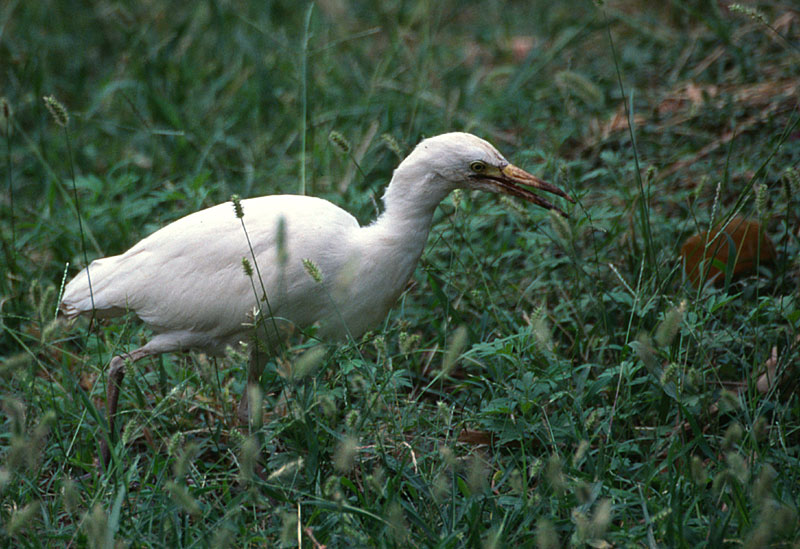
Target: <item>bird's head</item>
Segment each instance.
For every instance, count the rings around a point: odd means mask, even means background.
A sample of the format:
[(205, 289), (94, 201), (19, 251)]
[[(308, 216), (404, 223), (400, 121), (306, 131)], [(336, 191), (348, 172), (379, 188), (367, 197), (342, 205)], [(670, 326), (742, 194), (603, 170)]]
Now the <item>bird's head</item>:
[(544, 198), (532, 192), (528, 188), (536, 189), (552, 193), (574, 202), (572, 198), (559, 188), (509, 163), (496, 148), (486, 141), (471, 134), (456, 132), (431, 137), (419, 143), (412, 153), (399, 166), (397, 172), (407, 172), (409, 180), (424, 181), (426, 186), (435, 186), (445, 194), (456, 188), (474, 189), (517, 197), (564, 215), (563, 211)]

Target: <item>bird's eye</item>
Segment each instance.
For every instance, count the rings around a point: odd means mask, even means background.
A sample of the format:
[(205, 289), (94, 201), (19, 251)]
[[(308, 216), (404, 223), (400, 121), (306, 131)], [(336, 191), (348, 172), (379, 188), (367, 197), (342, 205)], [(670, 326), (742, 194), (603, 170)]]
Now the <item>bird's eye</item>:
[(481, 161), (475, 161), (470, 164), (470, 168), (472, 172), (479, 173), (483, 173), (486, 169), (487, 167), (485, 163)]

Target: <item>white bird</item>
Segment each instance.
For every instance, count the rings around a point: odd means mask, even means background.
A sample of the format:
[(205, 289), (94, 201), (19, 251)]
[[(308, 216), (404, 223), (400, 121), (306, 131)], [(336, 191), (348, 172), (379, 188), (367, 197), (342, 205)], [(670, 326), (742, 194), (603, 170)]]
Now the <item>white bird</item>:
[[(118, 398), (126, 364), (151, 355), (194, 349), (217, 355), (253, 337), (254, 310), (269, 318), (258, 331), (273, 346), (277, 340), (268, 333), (279, 324), (292, 324), (302, 329), (318, 323), (317, 336), (324, 338), (358, 337), (379, 323), (399, 296), (415, 268), (427, 238), (436, 206), (455, 188), (474, 189), (514, 196), (563, 214), (556, 206), (519, 185), (547, 191), (574, 201), (560, 189), (509, 163), (491, 144), (469, 133), (448, 133), (421, 141), (396, 169), (383, 197), (384, 211), (372, 224), (362, 227), (352, 215), (324, 199), (295, 195), (277, 195), (241, 200), (244, 216), (239, 220), (230, 201), (186, 216), (146, 237), (123, 254), (94, 261), (67, 284), (60, 307), (67, 318), (93, 313), (98, 317), (112, 317), (131, 311), (156, 334), (142, 347), (111, 359), (107, 389), (108, 435), (113, 436)], [(266, 357), (252, 344), (247, 383), (258, 383)], [(256, 265), (262, 280), (248, 277), (243, 271), (243, 257)], [(102, 464), (109, 466), (110, 451), (104, 438), (101, 442)], [(317, 281), (306, 271), (313, 263), (322, 279)], [(247, 414), (246, 394), (239, 404), (240, 417)]]

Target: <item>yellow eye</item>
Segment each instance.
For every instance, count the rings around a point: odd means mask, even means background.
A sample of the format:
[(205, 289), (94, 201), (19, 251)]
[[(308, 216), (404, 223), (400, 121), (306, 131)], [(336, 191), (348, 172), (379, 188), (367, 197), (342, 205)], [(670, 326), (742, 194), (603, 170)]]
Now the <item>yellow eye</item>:
[(471, 170), (472, 171), (476, 173), (482, 173), (486, 171), (487, 166), (484, 162), (480, 161), (473, 161), (469, 166)]

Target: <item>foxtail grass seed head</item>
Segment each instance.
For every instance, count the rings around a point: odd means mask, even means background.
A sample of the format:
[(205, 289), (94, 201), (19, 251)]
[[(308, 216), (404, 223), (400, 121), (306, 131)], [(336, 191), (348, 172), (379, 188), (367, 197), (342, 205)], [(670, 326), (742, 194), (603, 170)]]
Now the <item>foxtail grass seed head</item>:
[(680, 368), (678, 364), (674, 362), (670, 362), (664, 369), (660, 377), (660, 382), (662, 385), (666, 385), (670, 383), (678, 383), (678, 375)]
[(398, 141), (390, 134), (384, 132), (380, 138), (383, 143), (401, 160), (404, 156), (404, 152)]
[(756, 187), (755, 196), (755, 204), (757, 213), (760, 219), (764, 219), (766, 212), (767, 201), (768, 193), (768, 188), (766, 184), (762, 183)]
[(323, 281), (323, 275), (321, 271), (314, 261), (305, 257), (302, 261), (304, 268), (306, 272), (315, 282), (320, 283)]
[(253, 435), (244, 440), (242, 444), (239, 456), (240, 469), (239, 476), (240, 483), (248, 483), (255, 479), (254, 473), (260, 450), (260, 446), (257, 440)]
[(268, 476), (268, 480), (273, 481), (285, 478), (291, 478), (300, 472), (304, 465), (304, 461), (302, 457), (299, 457), (286, 463), (273, 472)]
[(56, 124), (62, 127), (67, 127), (69, 120), (69, 115), (65, 106), (52, 95), (43, 97), (43, 100), (47, 108)]
[(20, 352), (9, 357), (0, 364), (0, 378), (8, 379), (14, 376), (19, 371), (30, 365), (33, 359), (30, 352)]
[(299, 546), (299, 541), (297, 538), (298, 520), (296, 512), (282, 511), (279, 514), (281, 522), (280, 538), (280, 547), (288, 547)]
[(399, 545), (406, 543), (409, 531), (404, 515), (402, 506), (396, 500), (389, 505), (387, 517), (390, 527), (390, 532), (394, 542)]
[(711, 218), (711, 225), (713, 225), (716, 219), (716, 214), (719, 202), (720, 194), (721, 193), (722, 181), (719, 181), (716, 186), (715, 191), (715, 195), (714, 200), (712, 205)]
[(558, 535), (551, 521), (545, 518), (538, 518), (536, 525), (536, 530), (535, 534), (536, 546), (539, 549), (557, 549), (561, 546)]
[(562, 241), (562, 246), (568, 247), (572, 239), (572, 232), (569, 223), (566, 218), (554, 210), (549, 210), (549, 218), (551, 226), (554, 231)]
[(741, 405), (739, 397), (736, 393), (729, 390), (723, 390), (720, 395), (719, 404), (720, 411), (727, 413), (739, 410)]
[(24, 434), (26, 410), (23, 402), (12, 397), (5, 397), (2, 404), (2, 409), (8, 417), (10, 421), (12, 434), (16, 436), (21, 436)]
[(463, 201), (463, 189), (456, 189), (451, 193), (450, 198), (454, 208), (459, 209)]
[(439, 446), (439, 453), (441, 457), (443, 462), (447, 468), (454, 468), (457, 464), (457, 460), (454, 452), (451, 448), (443, 444)]
[(722, 447), (724, 451), (729, 451), (734, 449), (737, 444), (741, 441), (743, 434), (743, 430), (741, 426), (738, 422), (733, 422), (727, 429), (724, 435), (723, 443)]
[(282, 214), (278, 220), (276, 236), (276, 243), (277, 257), (279, 265), (284, 266), (288, 260), (288, 250), (286, 242), (287, 241), (286, 228), (286, 219)]
[(343, 474), (349, 472), (353, 468), (358, 451), (358, 439), (351, 436), (346, 436), (345, 438), (339, 441), (334, 453), (334, 466), (336, 471)]
[(610, 499), (602, 499), (596, 507), (592, 516), (590, 527), (590, 537), (594, 539), (601, 538), (605, 533), (612, 518), (612, 505)]
[(252, 266), (248, 258), (244, 257), (242, 259), (242, 264), (243, 270), (246, 276), (250, 278), (252, 278), (254, 274), (254, 271)]
[(258, 431), (263, 423), (262, 404), (263, 406), (263, 393), (260, 386), (256, 383), (248, 383), (247, 387), (248, 403), (248, 417), (250, 425), (253, 431)]
[(512, 211), (517, 215), (524, 218), (528, 217), (528, 211), (525, 207), (521, 205), (522, 203), (518, 200), (513, 199), (507, 195), (500, 195), (500, 201), (505, 209)]
[(693, 456), (690, 465), (690, 471), (692, 480), (698, 487), (702, 487), (706, 485), (708, 481), (708, 477), (705, 466), (702, 459), (697, 456)]
[(42, 330), (40, 340), (43, 345), (51, 342), (59, 338), (64, 324), (60, 319), (56, 319), (47, 323)]
[(100, 548), (106, 546), (106, 533), (108, 526), (108, 518), (100, 503), (96, 503), (91, 510), (86, 513), (81, 524), (88, 541), (89, 547)]
[(338, 131), (332, 130), (329, 134), (329, 141), (343, 154), (347, 154), (350, 152), (351, 148), (350, 144), (346, 138)]
[(584, 103), (590, 106), (600, 106), (603, 102), (604, 97), (601, 88), (594, 83), (585, 76), (577, 72), (568, 70), (559, 71), (555, 76), (555, 84), (564, 92), (568, 92), (575, 96)]
[(749, 470), (745, 459), (737, 452), (731, 452), (726, 453), (726, 462), (731, 476), (741, 483), (743, 484), (747, 482), (749, 478)]
[(326, 497), (330, 499), (337, 500), (341, 499), (341, 495), (340, 478), (336, 475), (330, 475), (323, 484), (322, 488), (322, 492)]
[(768, 464), (765, 464), (762, 468), (753, 485), (753, 494), (756, 502), (763, 503), (769, 500), (772, 495), (773, 482), (778, 475), (774, 468)]
[(644, 364), (647, 369), (652, 372), (657, 369), (658, 363), (652, 344), (652, 342), (647, 334), (642, 333), (638, 336), (637, 341), (636, 351), (639, 358)]
[(766, 439), (769, 431), (769, 423), (765, 416), (761, 415), (763, 416), (759, 416), (753, 424), (752, 431), (753, 436), (756, 441), (760, 442)]
[(566, 482), (562, 470), (562, 465), (561, 460), (558, 455), (554, 454), (548, 459), (545, 471), (545, 478), (553, 491), (557, 494), (562, 494), (566, 488)]
[(169, 438), (167, 442), (167, 451), (168, 455), (172, 457), (176, 456), (181, 447), (184, 442), (185, 438), (182, 432), (178, 431)]
[(656, 330), (655, 339), (656, 344), (660, 347), (664, 347), (670, 345), (677, 334), (680, 327), (683, 316), (686, 309), (686, 301), (682, 301), (678, 307), (672, 309), (666, 313), (663, 320), (658, 326)]
[(81, 498), (80, 491), (76, 482), (68, 478), (62, 482), (61, 490), (62, 502), (64, 506), (64, 509), (67, 513), (72, 514), (77, 512), (81, 503)]
[(581, 440), (573, 455), (573, 465), (577, 467), (580, 464), (590, 448), (590, 445), (588, 441), (584, 439), (585, 440)]
[(322, 345), (317, 345), (303, 353), (294, 363), (292, 371), (294, 380), (300, 380), (314, 373), (322, 362), (326, 354), (326, 348)]
[(400, 351), (403, 355), (407, 355), (413, 352), (418, 347), (420, 339), (420, 334), (410, 334), (404, 331), (399, 334), (398, 339), (398, 346)]
[(33, 526), (39, 511), (40, 503), (39, 501), (35, 501), (15, 510), (7, 524), (6, 528), (9, 535), (14, 536), (25, 530), (29, 529)]
[(230, 199), (233, 205), (235, 216), (240, 219), (243, 218), (244, 214), (240, 196), (237, 194), (233, 194)]
[(485, 492), (488, 487), (489, 470), (485, 461), (475, 454), (470, 458), (467, 473), (467, 484), (473, 494), (480, 494)]
[(768, 25), (768, 20), (765, 14), (756, 8), (749, 6), (747, 6), (737, 3), (727, 5), (730, 12), (739, 14), (748, 17), (755, 22), (765, 25)]
[(193, 516), (197, 516), (201, 514), (202, 510), (199, 504), (189, 492), (186, 486), (172, 481), (167, 481), (166, 488), (173, 501), (187, 513)]
[(143, 427), (141, 422), (135, 418), (133, 418), (126, 423), (121, 435), (121, 440), (124, 446), (137, 439), (143, 434)]
[(797, 197), (800, 193), (800, 169), (793, 167), (788, 167), (784, 172), (784, 178), (788, 185), (791, 191), (793, 197)]
[(552, 351), (554, 348), (554, 344), (552, 336), (551, 329), (548, 319), (543, 306), (540, 305), (531, 315), (531, 326), (533, 334), (539, 347), (548, 351)]
[(345, 425), (348, 431), (355, 432), (358, 428), (360, 424), (361, 420), (361, 414), (359, 410), (355, 409), (351, 409), (345, 416)]
[(459, 326), (453, 333), (443, 360), (442, 367), (442, 374), (446, 376), (450, 372), (460, 356), (467, 342), (467, 329), (463, 326)]

